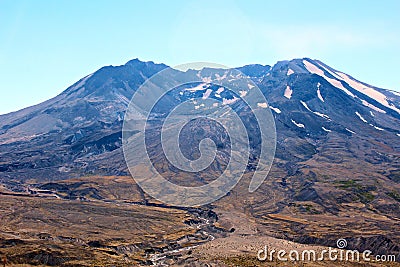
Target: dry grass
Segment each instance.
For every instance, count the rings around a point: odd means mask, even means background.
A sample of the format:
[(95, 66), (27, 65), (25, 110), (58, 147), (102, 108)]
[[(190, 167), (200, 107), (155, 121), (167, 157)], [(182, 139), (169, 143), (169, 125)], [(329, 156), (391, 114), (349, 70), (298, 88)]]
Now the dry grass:
[(145, 261), (145, 248), (165, 247), (168, 243), (188, 234), (192, 234), (195, 230), (183, 222), (191, 217), (185, 211), (155, 207), (117, 203), (91, 202), (25, 197), (0, 196), (1, 223), (0, 228), (0, 255), (6, 255), (9, 263), (16, 264), (30, 263), (35, 265), (40, 264), (70, 266), (107, 266), (111, 264), (121, 266), (131, 266)]

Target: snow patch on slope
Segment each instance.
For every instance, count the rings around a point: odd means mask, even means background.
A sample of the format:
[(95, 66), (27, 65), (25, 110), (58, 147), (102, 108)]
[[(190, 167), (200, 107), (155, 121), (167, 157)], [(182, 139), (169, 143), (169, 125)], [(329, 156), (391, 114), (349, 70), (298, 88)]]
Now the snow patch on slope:
[(340, 75), (341, 79), (350, 85), (351, 87), (375, 100), (386, 107), (387, 107), (400, 113), (400, 109), (399, 109), (392, 104), (391, 104), (387, 101), (387, 97), (382, 93), (368, 86), (354, 80), (347, 75), (343, 73), (339, 72), (336, 74)]
[(341, 89), (342, 90), (347, 94), (354, 98), (355, 98), (355, 95), (353, 94), (347, 89), (343, 86), (341, 82), (335, 79), (330, 78), (325, 75), (323, 70), (322, 70), (313, 64), (305, 60), (303, 60), (303, 63), (308, 71), (312, 73), (316, 74), (322, 77), (332, 85), (337, 88)]
[(385, 113), (387, 112), (383, 110), (378, 108), (378, 107), (375, 106), (371, 104), (364, 100), (361, 100), (361, 101), (363, 105), (368, 107), (372, 109), (381, 113)]
[(315, 114), (319, 116), (328, 120), (330, 120), (330, 117), (329, 116), (319, 112), (312, 112)]
[(263, 108), (267, 108), (268, 106), (268, 104), (264, 102), (262, 103), (257, 103), (257, 106)]
[(287, 72), (287, 76), (288, 76), (294, 73), (294, 71), (289, 68)]
[(309, 111), (312, 112), (310, 108), (308, 106), (304, 101), (300, 101), (303, 106)]
[(366, 123), (367, 123), (367, 120), (364, 119), (359, 112), (355, 112), (355, 113), (360, 119), (361, 120)]
[(200, 108), (200, 107), (204, 107), (206, 105), (203, 103), (199, 105), (196, 105), (195, 108), (196, 110)]
[(240, 99), (234, 96), (232, 99), (229, 99), (223, 98), (223, 103), (222, 103), (223, 105), (232, 104), (239, 100)]
[(240, 97), (242, 97), (242, 98), (246, 96), (247, 95), (247, 91), (239, 91)]
[(204, 90), (207, 85), (207, 83), (202, 83), (196, 86), (197, 87), (190, 88), (186, 88), (185, 91), (193, 92), (200, 91)]
[(322, 113), (314, 111), (312, 111), (304, 101), (300, 101), (303, 106), (309, 111), (321, 117), (329, 120), (330, 119), (329, 116), (326, 115)]
[(224, 91), (224, 87), (221, 87), (217, 89), (216, 93), (219, 94), (223, 92)]
[(212, 91), (211, 89), (207, 89), (205, 93), (203, 94), (202, 99), (207, 99), (210, 95)]
[(271, 109), (275, 112), (279, 114), (281, 113), (281, 110), (278, 108), (270, 106), (270, 110)]
[(291, 120), (293, 124), (300, 128), (305, 128), (304, 124), (300, 123), (298, 123), (292, 119), (293, 120)]
[[(318, 65), (333, 76), (339, 80), (346, 82), (351, 87), (365, 95), (366, 95), (375, 100), (386, 107), (387, 107), (400, 113), (400, 109), (395, 106), (387, 101), (387, 97), (382, 93), (378, 91), (373, 88), (363, 84), (351, 78), (344, 73), (340, 72), (334, 72), (323, 66), (319, 64)], [(307, 61), (303, 60), (303, 62), (307, 62), (310, 65), (314, 66), (314, 71), (322, 71), (323, 75), (323, 71), (314, 65)], [(377, 112), (379, 108), (378, 108), (368, 103), (368, 107), (375, 109)], [(356, 97), (346, 89), (351, 96)], [(365, 100), (362, 100), (364, 105)], [(319, 73), (315, 73), (321, 76)], [(337, 82), (341, 83), (338, 80)], [(306, 67), (308, 70), (307, 66)], [(333, 80), (335, 79), (330, 79)], [(383, 110), (379, 111), (380, 112)]]
[(284, 97), (288, 98), (289, 100), (292, 96), (292, 94), (293, 92), (289, 86), (288, 84), (287, 86), (284, 93)]

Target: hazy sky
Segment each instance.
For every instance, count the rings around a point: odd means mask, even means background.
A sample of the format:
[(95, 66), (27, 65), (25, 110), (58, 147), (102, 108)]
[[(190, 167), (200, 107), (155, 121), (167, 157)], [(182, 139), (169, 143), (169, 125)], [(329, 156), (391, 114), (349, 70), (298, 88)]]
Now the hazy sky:
[(207, 61), (234, 67), (252, 63), (273, 64), (280, 60), (304, 57), (316, 58), (335, 68), (373, 85), (389, 89), (400, 90), (399, 64), (400, 60), (400, 1), (275, 1), (167, 1), (152, 1), (46, 0), (21, 1), (17, 0), (0, 0), (0, 73), (1, 81), (0, 114), (5, 113), (38, 103), (56, 95), (81, 78), (105, 65), (121, 65), (134, 58), (166, 63), (171, 66), (194, 61)]

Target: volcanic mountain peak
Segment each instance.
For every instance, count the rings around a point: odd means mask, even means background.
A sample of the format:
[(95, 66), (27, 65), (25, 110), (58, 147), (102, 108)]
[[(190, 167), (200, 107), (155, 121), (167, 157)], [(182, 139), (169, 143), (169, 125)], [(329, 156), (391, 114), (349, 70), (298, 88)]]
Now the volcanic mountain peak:
[[(204, 68), (200, 70), (172, 71), (167, 82), (196, 78), (198, 84), (177, 86), (159, 106), (170, 109), (185, 101), (195, 112), (205, 108), (199, 101), (214, 99), (218, 107), (226, 105), (243, 118), (251, 140), (251, 152), (245, 172), (245, 178), (255, 169), (260, 137), (251, 133), (257, 132), (257, 125), (246, 108), (242, 108), (239, 98), (247, 98), (256, 85), (261, 90), (268, 102), (258, 106), (264, 110), (271, 109), (276, 124), (276, 151), (271, 172), (258, 189), (249, 196), (246, 178), (227, 195), (210, 206), (221, 212), (217, 233), (225, 228), (252, 238), (269, 232), (277, 237), (303, 242), (333, 246), (338, 238), (346, 238), (350, 244), (361, 244), (360, 250), (373, 248), (377, 254), (399, 254), (400, 182), (400, 93), (382, 89), (363, 83), (316, 60), (304, 58), (278, 62), (272, 67), (255, 64), (233, 69)], [(70, 200), (88, 200), (86, 204), (75, 202), (85, 209), (88, 220), (77, 217), (76, 223), (81, 225), (102, 213), (112, 225), (108, 228), (122, 235), (120, 229), (115, 230), (115, 221), (123, 213), (132, 216), (124, 210), (133, 203), (159, 205), (141, 190), (129, 176), (122, 149), (122, 126), (128, 103), (138, 88), (151, 76), (166, 68), (166, 65), (134, 59), (121, 66), (107, 66), (83, 78), (56, 97), (40, 104), (9, 114), (0, 116), (0, 188), (16, 199), (14, 195), (38, 197), (37, 192), (45, 192), (46, 197), (57, 195), (56, 216), (60, 210), (67, 214), (66, 219), (72, 219)], [(221, 173), (229, 160), (230, 139), (220, 126), (203, 120), (193, 121), (179, 136), (179, 149), (190, 158), (197, 158), (200, 140), (211, 138), (220, 150), (207, 171), (196, 173), (181, 173), (163, 157), (161, 141), (153, 137), (161, 132), (156, 126), (148, 136), (154, 168), (167, 175), (170, 182), (182, 185), (195, 186), (208, 183)], [(234, 83), (245, 75), (254, 82), (243, 84), (238, 99), (229, 97), (229, 89), (214, 84), (228, 79)], [(35, 208), (50, 207), (41, 199), (30, 204), (35, 206), (33, 213), (29, 205), (17, 212), (30, 220), (37, 217)], [(115, 253), (125, 253), (132, 248), (138, 249), (136, 241), (118, 247), (114, 237), (110, 246), (95, 246), (101, 249), (118, 248)], [(48, 218), (52, 213), (44, 209), (44, 220), (33, 220), (38, 223), (49, 222), (54, 229), (54, 237), (61, 238), (56, 218)], [(225, 216), (236, 217), (236, 211), (246, 211), (244, 217), (254, 223), (254, 231), (242, 232), (247, 222), (234, 217), (233, 224)], [(112, 216), (99, 205), (99, 201), (116, 204), (117, 199), (123, 201), (118, 213), (112, 212)], [(15, 228), (17, 216), (3, 216), (10, 227), (5, 233)], [(42, 229), (24, 225), (22, 236), (26, 237), (26, 229)], [(126, 115), (125, 120), (134, 123), (144, 117), (131, 119)], [(93, 240), (93, 228), (90, 227), (90, 242), (100, 242)], [(179, 222), (196, 223), (180, 217)], [(36, 238), (48, 235), (46, 229)], [(88, 206), (93, 199), (95, 210)], [(158, 235), (169, 244), (164, 234)], [(2, 207), (7, 212), (11, 204)], [(68, 247), (73, 239), (68, 237)], [(152, 123), (158, 123), (156, 115)], [(188, 241), (193, 242), (191, 233)]]
[[(108, 152), (116, 153), (121, 144), (120, 136), (123, 117), (128, 104), (133, 94), (145, 80), (168, 66), (134, 59), (121, 66), (107, 66), (83, 78), (56, 97), (40, 104), (14, 113), (0, 116), (0, 145), (4, 146), (0, 153), (2, 158), (14, 163), (6, 164), (6, 175), (14, 176), (16, 170), (25, 169), (27, 165), (20, 163), (28, 159), (16, 157), (13, 153), (17, 150), (28, 155), (32, 147), (44, 146), (42, 154), (52, 156), (55, 148), (61, 149), (66, 156), (62, 156), (57, 163), (50, 160), (49, 166), (64, 166), (66, 161), (81, 161), (86, 157), (97, 157)], [(278, 132), (291, 136), (319, 139), (335, 132), (349, 136), (355, 133), (369, 137), (379, 135), (397, 139), (400, 132), (399, 120), (400, 98), (396, 93), (370, 86), (360, 82), (348, 75), (337, 71), (317, 60), (305, 58), (278, 62), (273, 67), (256, 64), (248, 65), (238, 68), (243, 74), (251, 78), (264, 94), (275, 117)], [(189, 100), (194, 97), (213, 97), (230, 104), (228, 93), (220, 88), (214, 88), (210, 83), (224, 79), (232, 80), (237, 79), (239, 74), (235, 70), (205, 68), (201, 70), (176, 71), (174, 75), (196, 76), (204, 81), (199, 90), (187, 90), (174, 95), (164, 103), (168, 106), (175, 105), (177, 100)], [(120, 163), (117, 171), (113, 166), (111, 173), (127, 172)], [(249, 85), (240, 92), (244, 96), (253, 88)], [(84, 166), (92, 164), (85, 159)], [(42, 166), (43, 162), (39, 162), (34, 166)], [(200, 105), (193, 103), (193, 109)]]
[(339, 89), (352, 98), (366, 106), (377, 112), (384, 113), (388, 112), (395, 116), (399, 116), (400, 112), (400, 104), (396, 96), (397, 92), (378, 88), (359, 81), (351, 76), (332, 68), (320, 61), (307, 58), (297, 59), (289, 61), (279, 61), (270, 71), (276, 75), (281, 75), (286, 74), (286, 76), (290, 76), (294, 74), (315, 74), (321, 77), (335, 88)]

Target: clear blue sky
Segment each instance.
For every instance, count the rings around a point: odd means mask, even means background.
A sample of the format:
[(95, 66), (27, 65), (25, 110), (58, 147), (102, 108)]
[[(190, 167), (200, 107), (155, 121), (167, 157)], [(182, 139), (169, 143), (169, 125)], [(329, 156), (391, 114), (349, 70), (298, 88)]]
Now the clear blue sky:
[(331, 66), (373, 85), (389, 89), (400, 90), (400, 77), (398, 65), (400, 61), (400, 1), (261, 1), (152, 1), (116, 0), (112, 1), (90, 0), (81, 1), (75, 0), (0, 0), (0, 73), (1, 81), (0, 114), (5, 113), (38, 103), (58, 94), (79, 79), (105, 65), (120, 65), (134, 58), (166, 63), (171, 66), (193, 61), (206, 61), (231, 66), (239, 66), (250, 63), (273, 64), (279, 60), (306, 57), (319, 59)]

